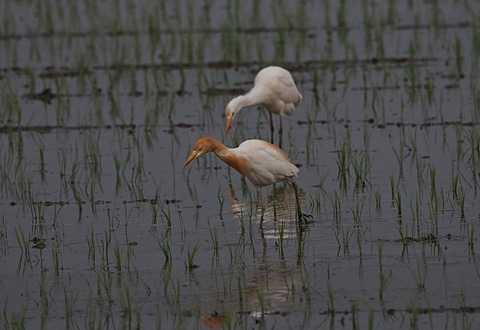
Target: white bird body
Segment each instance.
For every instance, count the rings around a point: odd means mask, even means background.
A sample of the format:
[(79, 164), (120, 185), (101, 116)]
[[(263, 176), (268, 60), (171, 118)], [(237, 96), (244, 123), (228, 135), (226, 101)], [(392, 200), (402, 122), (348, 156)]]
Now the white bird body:
[(264, 208), (260, 188), (280, 181), (287, 180), (292, 183), (296, 191), (298, 214), (301, 215), (298, 194), (298, 189), (295, 182), (292, 178), (296, 176), (299, 170), (295, 165), (291, 163), (287, 155), (278, 147), (266, 141), (253, 139), (244, 141), (236, 148), (229, 148), (222, 143), (212, 138), (201, 138), (195, 142), (192, 153), (183, 165), (184, 168), (194, 159), (202, 156), (209, 152), (214, 152), (220, 159), (243, 175), (247, 177), (257, 189), (262, 208), (262, 220)]
[(282, 181), (288, 178), (296, 176), (299, 170), (295, 165), (290, 162), (287, 155), (279, 148), (265, 141), (252, 139), (243, 142), (236, 148), (227, 150), (240, 158), (245, 158), (249, 165), (245, 173), (241, 173), (244, 175), (257, 187), (261, 187), (273, 184), (277, 182)]
[(192, 160), (209, 152), (214, 152), (219, 158), (245, 176), (250, 180), (255, 187), (263, 187), (296, 176), (299, 170), (295, 165), (290, 162), (287, 155), (278, 147), (265, 141), (253, 139), (244, 141), (236, 148), (229, 148), (220, 142), (212, 138), (202, 138), (196, 142), (191, 156), (184, 165), (184, 167)]
[(225, 114), (227, 119), (226, 134), (227, 134), (234, 116), (244, 108), (255, 105), (264, 105), (270, 114), (271, 128), (273, 133), (272, 113), (280, 115), (280, 127), (279, 131), (281, 132), (281, 116), (288, 115), (292, 115), (295, 111), (296, 106), (302, 101), (302, 95), (298, 90), (290, 72), (278, 66), (270, 66), (259, 71), (255, 79), (253, 88), (247, 93), (234, 98), (227, 105)]

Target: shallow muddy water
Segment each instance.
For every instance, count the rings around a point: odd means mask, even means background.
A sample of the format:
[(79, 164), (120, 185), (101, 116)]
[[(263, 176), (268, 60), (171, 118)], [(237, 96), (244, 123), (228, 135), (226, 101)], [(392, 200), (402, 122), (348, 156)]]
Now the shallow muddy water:
[[(478, 269), (480, 145), (480, 87), (477, 80), (480, 61), (480, 3), (476, 1), (304, 1), (131, 1), (75, 2), (56, 0), (38, 2), (6, 0), (0, 3), (0, 183), (0, 322), (3, 328), (296, 328), (479, 328), (480, 274)], [(263, 227), (259, 228), (260, 211), (254, 187), (212, 154), (181, 168), (198, 137), (214, 137), (232, 148), (249, 138), (271, 139), (268, 114), (260, 106), (244, 110), (234, 119), (230, 134), (225, 138), (225, 106), (230, 99), (249, 90), (260, 67), (277, 64), (290, 70), (304, 99), (293, 116), (283, 118), (282, 147), (300, 170), (298, 177), (303, 211), (311, 215), (311, 222), (299, 226), (295, 219), (295, 198), (291, 186), (281, 183), (262, 189), (267, 208)]]

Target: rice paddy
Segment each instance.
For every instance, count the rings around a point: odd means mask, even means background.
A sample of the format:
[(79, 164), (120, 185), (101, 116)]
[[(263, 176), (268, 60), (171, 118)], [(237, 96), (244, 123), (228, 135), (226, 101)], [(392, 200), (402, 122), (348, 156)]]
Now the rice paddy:
[[(416, 1), (191, 1), (83, 1), (50, 0), (37, 2), (5, 0), (0, 3), (0, 327), (7, 329), (219, 328), (250, 329), (254, 328), (335, 329), (447, 328), (474, 329), (480, 326), (479, 218), (480, 156), (480, 2), (458, 0)], [(181, 168), (199, 137), (214, 137), (232, 148), (252, 137), (270, 141), (269, 115), (263, 108), (241, 112), (225, 138), (225, 107), (230, 99), (251, 89), (257, 71), (268, 65), (278, 65), (290, 70), (304, 99), (293, 116), (283, 117), (283, 149), (300, 170), (296, 181), (301, 191), (302, 210), (312, 216), (305, 226), (295, 221), (295, 194), (287, 183), (262, 189), (266, 206), (263, 226), (259, 228), (260, 209), (254, 186), (212, 154)]]

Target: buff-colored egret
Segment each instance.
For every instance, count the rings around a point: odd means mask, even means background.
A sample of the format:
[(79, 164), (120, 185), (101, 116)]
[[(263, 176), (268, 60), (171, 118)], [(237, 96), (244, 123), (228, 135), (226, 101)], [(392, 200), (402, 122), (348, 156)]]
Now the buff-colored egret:
[(247, 177), (256, 188), (262, 211), (261, 216), (263, 222), (264, 208), (263, 200), (260, 188), (278, 182), (286, 180), (290, 182), (294, 188), (295, 192), (297, 213), (300, 220), (305, 219), (301, 210), (297, 184), (292, 178), (296, 176), (299, 170), (295, 165), (291, 163), (287, 155), (278, 147), (266, 141), (253, 139), (244, 141), (236, 148), (229, 148), (219, 141), (212, 138), (208, 138), (204, 137), (196, 141), (193, 147), (193, 151), (186, 161), (183, 166), (185, 168), (193, 159), (201, 157), (209, 152), (214, 152), (220, 159), (243, 175)]
[(225, 135), (227, 135), (233, 119), (243, 108), (255, 105), (263, 105), (269, 111), (271, 131), (271, 141), (273, 144), (273, 134), (274, 130), (272, 114), (279, 114), (279, 135), (280, 139), (279, 144), (281, 147), (282, 125), (282, 116), (287, 115), (292, 115), (295, 111), (296, 106), (301, 102), (302, 96), (297, 88), (294, 80), (290, 72), (278, 66), (269, 66), (259, 71), (254, 81), (254, 87), (248, 93), (236, 97), (230, 101), (227, 105), (225, 113), (227, 121), (225, 131)]

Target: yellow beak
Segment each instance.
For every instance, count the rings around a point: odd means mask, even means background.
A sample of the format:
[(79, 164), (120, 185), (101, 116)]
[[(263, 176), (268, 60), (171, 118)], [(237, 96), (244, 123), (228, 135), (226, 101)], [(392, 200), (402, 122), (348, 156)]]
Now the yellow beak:
[(226, 135), (227, 135), (233, 118), (232, 116), (231, 118), (227, 119), (225, 134)]
[(193, 151), (192, 153), (186, 161), (183, 166), (184, 169), (193, 159), (195, 159), (198, 155), (198, 151), (194, 150), (196, 151)]

